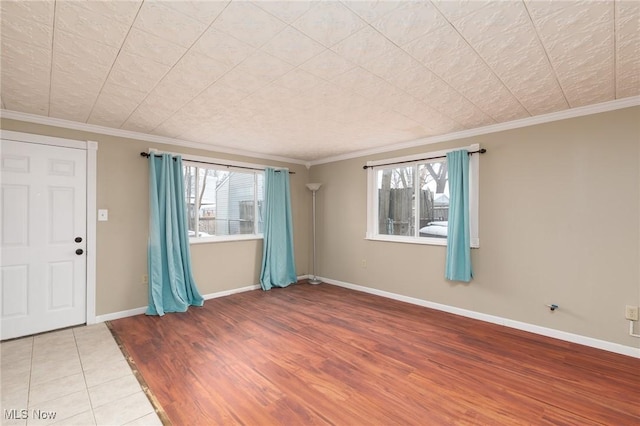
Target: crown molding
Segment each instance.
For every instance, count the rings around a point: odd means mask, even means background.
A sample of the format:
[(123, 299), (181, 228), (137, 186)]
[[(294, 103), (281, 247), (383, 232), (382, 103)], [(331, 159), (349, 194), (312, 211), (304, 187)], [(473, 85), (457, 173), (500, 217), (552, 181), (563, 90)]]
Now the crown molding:
[(91, 124), (78, 122), (57, 118), (43, 116), (10, 110), (2, 109), (0, 112), (0, 117), (9, 119), (18, 120), (25, 122), (88, 132), (151, 142), (198, 149), (220, 153), (244, 156), (246, 157), (269, 160), (293, 164), (306, 165), (308, 161), (273, 155), (257, 153), (244, 150), (190, 141), (126, 130), (107, 127)]
[(582, 107), (578, 107), (551, 113), (472, 129), (441, 135), (392, 144), (376, 148), (362, 150), (312, 161), (310, 162), (311, 166), (334, 162), (377, 154), (389, 152), (459, 139), (541, 124), (605, 112), (636, 106), (640, 106), (640, 96), (635, 96)]
[(183, 140), (172, 138), (78, 122), (3, 109), (0, 112), (0, 117), (38, 124), (145, 141), (204, 150), (215, 152), (302, 165), (308, 168), (317, 165), (421, 146), (514, 129), (605, 112), (636, 106), (640, 106), (640, 96), (635, 96), (592, 105), (584, 106), (532, 117), (447, 134), (391, 144), (376, 148), (356, 151), (344, 154), (311, 161), (290, 158), (286, 157), (249, 152), (244, 150)]

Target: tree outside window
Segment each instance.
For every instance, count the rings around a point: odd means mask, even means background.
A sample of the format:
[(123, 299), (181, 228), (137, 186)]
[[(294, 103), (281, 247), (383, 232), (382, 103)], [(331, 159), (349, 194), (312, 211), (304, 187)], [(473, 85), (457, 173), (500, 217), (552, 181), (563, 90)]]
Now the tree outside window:
[[(378, 193), (378, 233), (384, 235), (394, 235), (420, 237), (446, 238), (449, 202), (447, 167), (446, 161), (432, 161), (406, 166), (377, 169)], [(416, 197), (419, 201), (416, 205)]]
[(260, 171), (240, 171), (202, 167), (186, 164), (184, 168), (185, 196), (187, 207), (189, 234), (191, 238), (205, 238), (213, 236), (257, 235), (262, 233), (262, 207), (264, 196), (264, 173)]

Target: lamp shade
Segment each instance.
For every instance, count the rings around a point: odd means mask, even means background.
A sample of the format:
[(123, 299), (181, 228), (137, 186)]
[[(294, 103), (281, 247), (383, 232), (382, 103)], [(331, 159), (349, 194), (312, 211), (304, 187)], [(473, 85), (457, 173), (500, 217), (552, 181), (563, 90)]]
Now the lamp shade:
[(309, 183), (305, 186), (310, 190), (315, 192), (316, 191), (321, 187), (322, 183)]

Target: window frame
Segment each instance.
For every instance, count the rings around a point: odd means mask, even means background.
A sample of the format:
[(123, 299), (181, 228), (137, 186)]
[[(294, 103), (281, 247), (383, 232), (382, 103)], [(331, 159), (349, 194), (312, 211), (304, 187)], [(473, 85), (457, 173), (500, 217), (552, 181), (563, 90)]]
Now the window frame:
[[(263, 233), (257, 233), (257, 220), (259, 216), (258, 201), (258, 175), (262, 174), (264, 183), (264, 168), (267, 166), (251, 163), (245, 163), (219, 159), (209, 157), (191, 156), (178, 153), (172, 153), (166, 152), (172, 155), (178, 155), (182, 157), (182, 167), (196, 167), (202, 169), (208, 169), (226, 171), (233, 171), (242, 173), (253, 174), (254, 182), (254, 233), (250, 234), (218, 235), (211, 235), (202, 237), (198, 236), (189, 237), (189, 244), (197, 244), (255, 240), (261, 240), (265, 237)], [(149, 153), (158, 153), (159, 151), (153, 149), (149, 149)], [(186, 188), (183, 188), (182, 196), (186, 197)], [(197, 214), (199, 219), (199, 208)]]
[[(480, 150), (479, 143), (468, 146), (436, 151), (429, 151), (413, 155), (386, 159), (367, 162), (367, 226), (365, 240), (443, 246), (447, 247), (447, 238), (441, 238), (379, 234), (378, 224), (379, 204), (377, 178), (377, 172), (383, 168), (407, 167), (427, 163), (431, 157), (445, 156), (449, 152), (466, 149), (470, 152)], [(479, 155), (470, 155), (469, 170), (469, 215), (471, 240), (471, 248), (480, 248), (479, 231)], [(383, 164), (394, 163), (402, 163), (401, 164), (382, 167)], [(414, 181), (414, 189), (417, 193), (419, 189)], [(415, 220), (419, 220), (418, 213)]]

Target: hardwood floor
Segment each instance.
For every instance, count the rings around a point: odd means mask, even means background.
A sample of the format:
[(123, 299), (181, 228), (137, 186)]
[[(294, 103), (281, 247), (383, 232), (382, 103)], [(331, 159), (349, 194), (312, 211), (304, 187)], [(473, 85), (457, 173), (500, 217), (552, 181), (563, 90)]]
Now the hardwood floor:
[(285, 289), (258, 290), (206, 301), (203, 308), (192, 308), (186, 313), (158, 317), (136, 316), (110, 322), (113, 334), (121, 341), (170, 420), (175, 425), (203, 424), (293, 425), (331, 424), (340, 425), (437, 425), (444, 424), (485, 425), (503, 424), (640, 425), (640, 360), (325, 284), (317, 286), (301, 283)]

